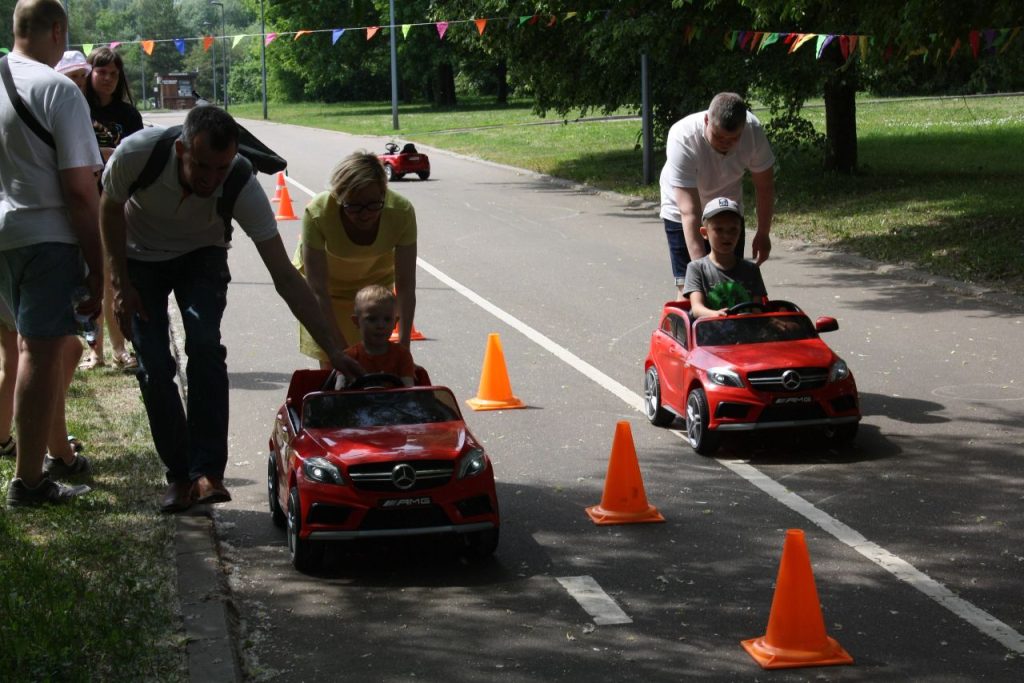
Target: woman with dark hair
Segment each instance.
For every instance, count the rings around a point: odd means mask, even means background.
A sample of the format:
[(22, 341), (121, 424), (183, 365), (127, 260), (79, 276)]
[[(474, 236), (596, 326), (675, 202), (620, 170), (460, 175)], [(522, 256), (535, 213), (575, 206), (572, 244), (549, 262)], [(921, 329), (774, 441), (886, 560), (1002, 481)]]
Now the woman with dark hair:
[[(86, 84), (86, 98), (89, 104), (93, 125), (104, 162), (108, 159), (122, 139), (143, 128), (142, 117), (135, 107), (124, 71), (122, 57), (108, 47), (98, 47), (90, 53), (87, 60), (92, 69)], [(126, 347), (126, 340), (119, 327), (113, 310), (110, 278), (104, 277), (103, 311), (110, 337), (114, 365), (119, 368), (133, 370), (139, 366), (137, 360)], [(96, 338), (90, 354), (80, 365), (80, 369), (90, 369), (105, 365), (102, 324), (98, 324)]]

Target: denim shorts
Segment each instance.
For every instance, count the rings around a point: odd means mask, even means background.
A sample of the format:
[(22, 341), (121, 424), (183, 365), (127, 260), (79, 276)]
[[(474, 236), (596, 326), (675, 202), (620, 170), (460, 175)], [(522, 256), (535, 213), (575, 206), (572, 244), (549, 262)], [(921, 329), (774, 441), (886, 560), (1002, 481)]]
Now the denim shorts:
[(83, 285), (84, 269), (80, 247), (76, 244), (48, 242), (8, 250), (0, 251), (0, 295), (9, 307), (18, 331), (22, 336), (30, 338), (52, 338), (76, 334), (78, 326), (74, 316), (72, 297), (76, 289)]

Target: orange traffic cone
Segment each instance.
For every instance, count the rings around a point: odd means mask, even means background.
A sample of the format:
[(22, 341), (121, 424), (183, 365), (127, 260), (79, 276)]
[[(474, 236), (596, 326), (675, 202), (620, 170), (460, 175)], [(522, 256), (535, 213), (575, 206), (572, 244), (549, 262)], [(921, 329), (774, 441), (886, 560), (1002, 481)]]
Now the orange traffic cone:
[(293, 210), (289, 192), (286, 185), (280, 189), (281, 191), (280, 201), (277, 214), (275, 217), (278, 221), (291, 220), (298, 220), (298, 219)]
[[(410, 335), (410, 341), (415, 341), (424, 340), (427, 338), (413, 324)], [(398, 342), (400, 338), (399, 325), (397, 322), (389, 340), (392, 342)]]
[(274, 203), (280, 202), (283, 191), (286, 186), (284, 172), (278, 172), (276, 180), (276, 190), (275, 195), (270, 201)]
[(766, 635), (762, 637), (741, 641), (742, 646), (764, 669), (789, 668), (847, 664), (853, 664), (853, 658), (832, 638), (827, 636), (803, 530), (789, 529), (786, 534)]
[(587, 513), (595, 524), (602, 525), (652, 522), (664, 522), (665, 520), (656, 507), (648, 503), (645, 493), (629, 422), (620, 420), (617, 424), (610, 456), (603, 495), (600, 504), (585, 509)]
[(506, 366), (499, 335), (491, 332), (488, 339), (477, 396), (467, 401), (468, 405), (474, 410), (491, 410), (521, 408), (525, 407), (524, 403), (512, 394)]

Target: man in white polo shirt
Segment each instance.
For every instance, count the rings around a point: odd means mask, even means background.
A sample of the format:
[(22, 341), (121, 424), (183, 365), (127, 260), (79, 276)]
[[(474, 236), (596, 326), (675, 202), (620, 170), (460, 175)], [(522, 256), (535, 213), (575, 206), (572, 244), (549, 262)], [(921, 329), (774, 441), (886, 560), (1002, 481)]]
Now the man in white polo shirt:
[[(196, 503), (220, 503), (232, 499), (222, 481), (227, 462), (228, 414), (228, 382), (225, 351), (220, 332), (230, 274), (227, 261), (228, 236), (217, 203), (232, 167), (247, 163), (238, 154), (238, 126), (228, 113), (210, 105), (191, 109), (158, 177), (146, 187), (137, 188), (137, 182), (164, 130), (146, 129), (126, 138), (111, 157), (103, 174), (100, 224), (114, 290), (114, 306), (126, 336), (130, 334), (140, 362), (139, 382), (156, 448), (167, 469), (168, 487), (160, 505), (165, 512), (181, 511)], [(333, 326), (328, 324), (304, 278), (294, 269), (284, 247), (270, 203), (254, 176), (247, 179), (234, 204), (233, 216), (247, 236), (252, 239), (281, 297), (330, 357), (332, 366), (348, 376), (361, 373), (359, 366), (345, 355)], [(176, 365), (170, 351), (167, 303), (172, 292), (180, 310), (185, 333), (187, 406), (183, 406), (175, 382)]]
[[(760, 123), (738, 94), (723, 92), (713, 98), (707, 111), (692, 114), (675, 123), (669, 131), (666, 143), (667, 158), (660, 177), (661, 201), (660, 216), (664, 222), (678, 298), (682, 298), (687, 264), (706, 255), (710, 249), (699, 233), (702, 207), (714, 197), (727, 197), (743, 207), (742, 178), (748, 169), (755, 189), (757, 226), (752, 243), (752, 257), (758, 265), (768, 259), (771, 248), (770, 231), (774, 209), (773, 153)], [(742, 232), (736, 248), (736, 257), (743, 257), (744, 240)]]

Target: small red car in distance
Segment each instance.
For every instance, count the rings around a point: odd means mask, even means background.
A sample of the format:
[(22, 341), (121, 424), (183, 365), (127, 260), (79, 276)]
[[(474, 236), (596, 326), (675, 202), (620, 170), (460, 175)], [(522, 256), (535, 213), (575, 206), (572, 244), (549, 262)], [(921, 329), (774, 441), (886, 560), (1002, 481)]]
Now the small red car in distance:
[(334, 390), (335, 374), (327, 370), (298, 370), (293, 373), (285, 402), (278, 412), (269, 443), (268, 474), (269, 507), (275, 524), (286, 528), (289, 556), (296, 569), (305, 572), (315, 569), (321, 561), (325, 542), (433, 534), (456, 534), (471, 557), (488, 557), (497, 548), (500, 522), (492, 463), (483, 448), (465, 425), (456, 400), (449, 388), (430, 385), (425, 372), (418, 368), (417, 378), (424, 386), (404, 387), (399, 377), (379, 374), (364, 375), (345, 389)]
[(406, 174), (414, 173), (422, 180), (427, 180), (430, 176), (430, 164), (428, 155), (418, 152), (415, 146), (411, 143), (407, 143), (400, 148), (398, 144), (390, 142), (385, 145), (386, 153), (378, 156), (384, 167), (388, 181), (402, 179)]
[(696, 452), (705, 456), (716, 452), (723, 432), (802, 427), (821, 427), (834, 443), (849, 442), (855, 437), (861, 417), (855, 380), (847, 365), (820, 339), (819, 334), (839, 329), (836, 319), (822, 316), (813, 323), (796, 305), (783, 301), (748, 302), (732, 307), (727, 316), (692, 319), (688, 301), (675, 301), (664, 304), (660, 326), (652, 333), (649, 352), (645, 361), (644, 412), (653, 425), (667, 427), (678, 417), (685, 420), (687, 440)]

